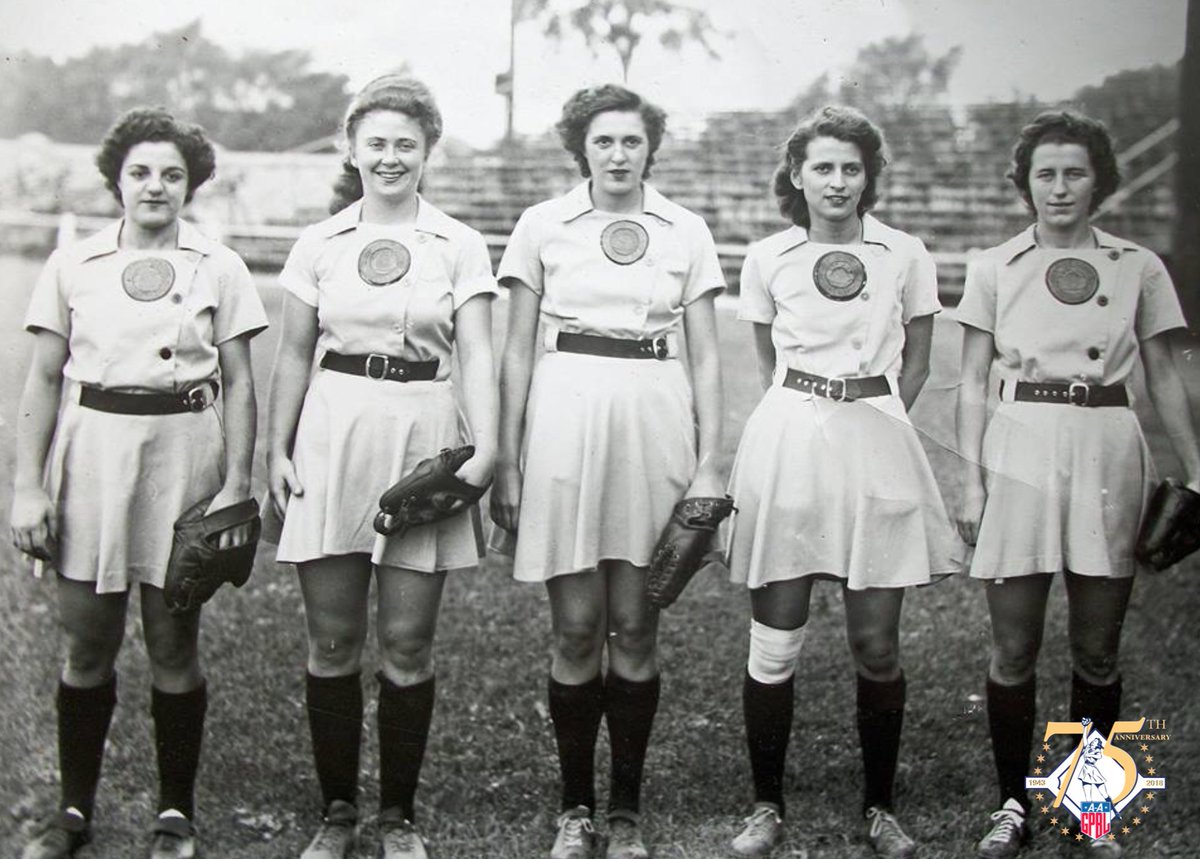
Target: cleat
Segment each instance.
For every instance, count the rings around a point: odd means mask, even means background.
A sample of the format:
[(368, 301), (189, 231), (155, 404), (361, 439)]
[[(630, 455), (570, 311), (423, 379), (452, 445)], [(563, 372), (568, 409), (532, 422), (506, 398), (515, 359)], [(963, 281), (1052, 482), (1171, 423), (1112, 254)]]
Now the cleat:
[(740, 857), (757, 857), (766, 856), (783, 838), (783, 821), (776, 807), (770, 804), (762, 804), (756, 806), (752, 814), (744, 820), (744, 828), (731, 842), (732, 853)]
[(606, 859), (649, 859), (649, 853), (645, 845), (638, 818), (635, 814), (619, 813), (609, 817), (609, 829), (606, 853)]
[(595, 832), (590, 815), (590, 810), (584, 805), (561, 813), (556, 821), (557, 833), (550, 855), (550, 859), (592, 859), (595, 843)]
[(389, 808), (381, 812), (378, 823), (381, 840), (379, 855), (380, 859), (428, 859), (428, 855), (422, 838), (416, 831), (412, 822), (405, 818), (399, 808)]
[(307, 848), (301, 855), (300, 859), (344, 859), (355, 841), (355, 833), (358, 815), (357, 809), (351, 804), (341, 800), (334, 800), (330, 805), (317, 832)]
[(1009, 859), (1016, 856), (1022, 847), (1030, 839), (1030, 832), (1026, 820), (1026, 811), (1016, 799), (1008, 798), (1000, 809), (990, 815), (992, 828), (977, 845), (976, 859)]
[(877, 806), (873, 806), (864, 813), (869, 825), (868, 838), (876, 855), (885, 859), (912, 859), (916, 854), (916, 843), (901, 828), (893, 813)]
[(89, 822), (80, 815), (66, 811), (59, 811), (44, 820), (37, 834), (26, 846), (21, 855), (21, 859), (67, 859), (91, 840), (91, 832)]
[(148, 859), (193, 859), (197, 856), (196, 829), (187, 818), (178, 813), (163, 813), (157, 818), (151, 829), (152, 839)]

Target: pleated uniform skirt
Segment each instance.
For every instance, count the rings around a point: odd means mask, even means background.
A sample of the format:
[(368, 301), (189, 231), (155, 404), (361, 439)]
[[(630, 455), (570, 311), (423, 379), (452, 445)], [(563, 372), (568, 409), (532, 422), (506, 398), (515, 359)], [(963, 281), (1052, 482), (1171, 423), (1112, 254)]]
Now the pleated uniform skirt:
[(122, 592), (139, 582), (162, 588), (172, 546), (174, 522), (187, 508), (218, 491), (222, 483), (224, 441), (220, 413), (214, 406), (200, 412), (168, 415), (130, 415), (105, 413), (78, 405), (79, 385), (67, 384), (47, 469), (47, 490), (58, 509), (60, 533), (57, 569), (67, 579), (96, 583), (96, 593)]
[(550, 351), (539, 360), (531, 385), (522, 458), (523, 484), (514, 558), (514, 579), (536, 582), (560, 575), (595, 569), (600, 560), (623, 560), (640, 567), (648, 566), (654, 547), (676, 504), (689, 486), (696, 468), (696, 432), (690, 384), (681, 361), (626, 359)]
[(391, 382), (319, 369), (308, 388), (297, 429), (293, 460), (304, 494), (290, 497), (276, 554), (279, 562), (300, 563), (330, 556), (358, 553), (370, 554), (372, 563), (430, 573), (475, 567), (479, 559), (477, 506), (439, 523), (415, 527), (402, 535), (380, 536), (372, 527), (381, 494), (424, 459), (465, 442), (466, 433), (450, 381)]
[(775, 582), (813, 575), (845, 581), (851, 589), (921, 585), (961, 570), (957, 542), (928, 460), (898, 396), (851, 402), (838, 402), (810, 396), (776, 385), (769, 389), (746, 423), (732, 470), (729, 489), (737, 509), (728, 526), (728, 562), (732, 580), (756, 588)]
[(983, 445), (987, 498), (971, 568), (972, 577), (994, 579), (1065, 570), (1088, 576), (1129, 577), (1139, 566), (1133, 555), (1138, 529), (1156, 480), (1154, 464), (1135, 413), (1130, 408), (1090, 408), (1023, 402), (999, 402), (986, 430)]

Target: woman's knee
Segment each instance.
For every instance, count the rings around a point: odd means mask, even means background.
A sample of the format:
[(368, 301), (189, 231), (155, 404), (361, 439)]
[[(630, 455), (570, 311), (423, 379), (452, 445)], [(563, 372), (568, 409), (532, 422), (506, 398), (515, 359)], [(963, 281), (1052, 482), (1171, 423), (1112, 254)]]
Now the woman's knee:
[(554, 630), (554, 642), (555, 652), (558, 657), (570, 663), (580, 664), (600, 659), (603, 632), (598, 621), (589, 618), (564, 620), (557, 623)]
[(1109, 685), (1119, 678), (1118, 649), (1115, 643), (1083, 641), (1085, 642), (1072, 642), (1072, 658), (1074, 671), (1086, 681), (1095, 685)]
[(990, 676), (995, 680), (1005, 685), (1015, 685), (1026, 682), (1035, 674), (1041, 639), (1032, 639), (1020, 636), (1007, 636), (995, 635), (993, 641), (989, 670)]
[(365, 629), (349, 626), (333, 624), (322, 624), (314, 625), (310, 623), (308, 645), (308, 659), (310, 672), (319, 676), (339, 676), (359, 670), (365, 642)]
[(900, 670), (898, 635), (892, 630), (857, 630), (850, 633), (848, 637), (851, 653), (859, 673), (869, 678), (882, 680), (894, 678)]
[(88, 630), (68, 631), (66, 633), (66, 664), (64, 674), (73, 685), (85, 686), (95, 686), (107, 681), (115, 672), (115, 664), (122, 641), (122, 637), (102, 636), (92, 635)]
[(607, 643), (611, 653), (614, 649), (627, 658), (642, 660), (652, 658), (656, 655), (657, 635), (657, 624), (653, 618), (644, 616), (639, 618), (615, 615), (610, 620), (607, 632)]
[(392, 673), (407, 676), (428, 674), (432, 666), (433, 637), (432, 630), (426, 631), (407, 624), (395, 623), (379, 628), (379, 643), (382, 660), (393, 669)]

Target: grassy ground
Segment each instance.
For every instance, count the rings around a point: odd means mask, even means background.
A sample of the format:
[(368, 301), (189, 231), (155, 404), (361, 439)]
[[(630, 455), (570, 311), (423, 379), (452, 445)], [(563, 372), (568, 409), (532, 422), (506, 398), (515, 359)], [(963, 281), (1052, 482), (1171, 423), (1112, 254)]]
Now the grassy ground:
[[(557, 769), (544, 693), (550, 639), (547, 603), (542, 588), (516, 585), (494, 558), (481, 573), (454, 576), (448, 584), (437, 642), (439, 697), (417, 813), (439, 859), (521, 859), (547, 855), (557, 797)], [(303, 708), (303, 613), (294, 575), (261, 552), (255, 576), (244, 590), (221, 592), (204, 616), (203, 650), (212, 694), (198, 796), (203, 843), (209, 859), (272, 859), (299, 855), (320, 812)], [(748, 609), (745, 593), (708, 577), (697, 581), (662, 621), (663, 698), (648, 762), (644, 801), (652, 846), (658, 859), (722, 857), (750, 797), (740, 704)], [(925, 857), (968, 857), (993, 805), (992, 773), (982, 696), (989, 632), (981, 592), (970, 581), (952, 581), (908, 595), (902, 633), (910, 699), (898, 786), (899, 812)], [(1126, 715), (1165, 719), (1171, 740), (1151, 747), (1167, 786), (1127, 843), (1130, 857), (1197, 856), (1200, 744), (1196, 686), (1200, 676), (1194, 618), (1200, 609), (1200, 570), (1194, 560), (1186, 569), (1138, 581), (1127, 623), (1123, 651)], [(807, 656), (799, 673), (796, 720), (786, 787), (790, 810), (788, 840), (777, 856), (839, 859), (869, 855), (857, 821), (861, 770), (853, 725), (854, 687), (837, 588), (821, 585), (816, 592)], [(0, 548), (0, 652), (0, 857), (16, 856), (36, 817), (54, 806), (57, 788), (53, 696), (60, 659), (52, 583), (31, 580), (24, 564), (6, 544)], [(93, 859), (141, 856), (154, 805), (155, 778), (148, 712), (149, 681), (140, 633), (133, 622), (119, 663), (121, 699), (111, 732), (98, 806), (94, 845), (79, 855)], [(0, 377), (0, 518), (7, 521), (16, 403), (29, 349), (18, 323), (38, 264), (0, 258), (0, 356), (9, 370)], [(914, 413), (940, 477), (947, 477), (958, 340), (956, 325), (940, 319), (935, 336), (934, 374)], [(758, 395), (748, 334), (724, 311), (721, 318), (728, 419), (726, 454), (732, 456), (738, 431)], [(1039, 683), (1039, 718), (1065, 718), (1069, 672), (1061, 582), (1055, 584)], [(362, 759), (363, 809), (373, 809), (377, 790), (372, 729)], [(263, 393), (275, 341), (271, 332), (254, 342), (256, 370)], [(1028, 857), (1057, 856), (1068, 839), (1042, 830)], [(1147, 415), (1148, 433), (1164, 472), (1175, 468), (1157, 424)], [(268, 310), (278, 311), (278, 293), (267, 289)], [(359, 857), (372, 856), (369, 830)]]

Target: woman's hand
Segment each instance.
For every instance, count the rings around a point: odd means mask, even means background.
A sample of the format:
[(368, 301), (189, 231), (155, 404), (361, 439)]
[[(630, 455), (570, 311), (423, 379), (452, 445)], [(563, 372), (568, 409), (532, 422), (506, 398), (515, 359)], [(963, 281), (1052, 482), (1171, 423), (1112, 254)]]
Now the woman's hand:
[(964, 478), (962, 496), (959, 507), (954, 517), (956, 526), (960, 535), (964, 542), (971, 546), (975, 545), (978, 537), (979, 528), (986, 500), (986, 491), (982, 481), (978, 476)]
[(702, 465), (697, 470), (692, 482), (683, 497), (723, 497), (725, 493), (725, 486), (719, 475), (715, 466)]
[(57, 549), (58, 526), (55, 506), (41, 485), (18, 490), (14, 492), (11, 515), (12, 544), (22, 552), (38, 560), (52, 561)]
[(270, 498), (269, 503), (273, 504), (277, 515), (280, 520), (284, 518), (289, 499), (292, 495), (303, 496), (304, 489), (296, 474), (293, 462), (288, 456), (277, 454), (268, 458), (268, 482)]
[(521, 501), (522, 476), (520, 469), (516, 464), (502, 465), (495, 469), (495, 480), (491, 490), (490, 507), (490, 515), (494, 523), (504, 530), (516, 533)]
[[(244, 487), (232, 486), (227, 482), (214, 497), (205, 512), (207, 515), (245, 501), (250, 498), (249, 490)], [(250, 541), (251, 527), (248, 523), (221, 532), (218, 541), (218, 549), (225, 549), (243, 545)]]
[(456, 476), (471, 486), (482, 488), (488, 486), (493, 478), (494, 460), (482, 454), (478, 451), (457, 470)]

